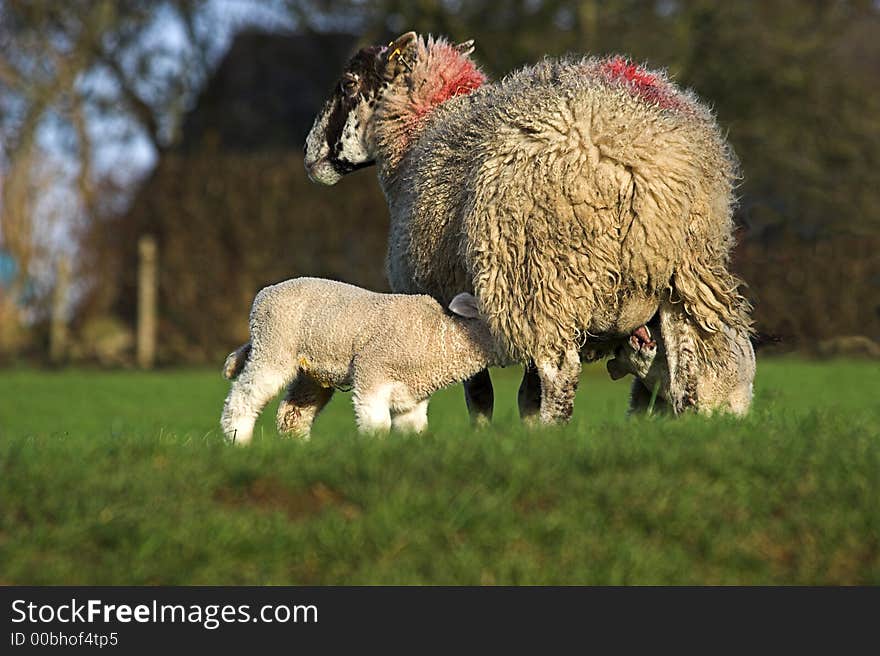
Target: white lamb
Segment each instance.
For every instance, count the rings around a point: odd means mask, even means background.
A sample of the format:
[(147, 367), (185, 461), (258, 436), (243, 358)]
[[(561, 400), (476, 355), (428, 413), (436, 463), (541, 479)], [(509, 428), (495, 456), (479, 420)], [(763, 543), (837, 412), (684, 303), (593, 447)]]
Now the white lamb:
[(224, 366), (224, 377), (234, 380), (223, 409), (220, 423), (227, 437), (240, 444), (250, 441), (256, 418), (266, 403), (286, 384), (288, 391), (277, 412), (278, 431), (308, 436), (316, 415), (327, 405), (337, 387), (351, 387), (358, 428), (366, 432), (397, 430), (420, 432), (426, 427), (428, 399), (438, 389), (466, 379), (485, 368), (503, 363), (487, 326), (478, 313), (476, 298), (467, 293), (458, 294), (448, 307), (456, 316), (451, 316), (430, 296), (377, 293), (336, 281), (301, 277), (264, 288), (256, 295), (250, 315), (250, 341), (229, 355)]

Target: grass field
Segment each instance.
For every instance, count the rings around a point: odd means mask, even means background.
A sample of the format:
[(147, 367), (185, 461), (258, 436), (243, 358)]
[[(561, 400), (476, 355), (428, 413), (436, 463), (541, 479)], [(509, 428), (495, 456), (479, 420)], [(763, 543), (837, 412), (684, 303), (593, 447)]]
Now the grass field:
[(627, 382), (611, 383), (601, 366), (586, 370), (570, 427), (529, 432), (519, 425), (514, 407), (518, 370), (496, 371), (496, 420), (491, 430), (470, 430), (460, 388), (445, 389), (432, 400), (428, 435), (362, 438), (355, 434), (349, 395), (339, 393), (317, 424), (311, 442), (279, 439), (272, 426), (274, 404), (266, 410), (250, 448), (231, 447), (223, 443), (216, 423), (227, 386), (216, 371), (117, 372), (8, 370), (0, 372), (0, 584), (880, 584), (880, 371), (876, 362), (811, 362), (783, 359), (760, 361), (754, 411), (748, 419), (626, 419)]

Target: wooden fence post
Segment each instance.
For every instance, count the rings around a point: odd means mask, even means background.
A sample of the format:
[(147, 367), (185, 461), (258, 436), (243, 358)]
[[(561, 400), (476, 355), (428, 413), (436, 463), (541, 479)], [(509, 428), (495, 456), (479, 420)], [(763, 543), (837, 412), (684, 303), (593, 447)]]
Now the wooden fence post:
[(50, 315), (49, 356), (50, 362), (55, 365), (62, 363), (67, 356), (68, 346), (67, 304), (70, 281), (70, 272), (69, 261), (67, 255), (61, 255), (56, 264), (55, 284), (52, 296)]
[(137, 363), (141, 368), (148, 369), (152, 368), (155, 362), (157, 321), (157, 293), (158, 289), (157, 270), (157, 247), (155, 238), (149, 235), (144, 235), (139, 240), (138, 245), (139, 259), (138, 282), (137, 350)]

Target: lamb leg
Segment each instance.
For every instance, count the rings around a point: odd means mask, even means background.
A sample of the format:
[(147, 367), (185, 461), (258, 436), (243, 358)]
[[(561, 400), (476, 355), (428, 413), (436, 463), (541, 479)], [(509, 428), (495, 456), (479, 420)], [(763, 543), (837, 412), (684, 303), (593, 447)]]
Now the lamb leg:
[(334, 390), (324, 386), (305, 373), (300, 372), (295, 380), (289, 384), (286, 395), (279, 405), (277, 415), (277, 428), (279, 432), (286, 433), (302, 437), (308, 437), (314, 420), (332, 398)]

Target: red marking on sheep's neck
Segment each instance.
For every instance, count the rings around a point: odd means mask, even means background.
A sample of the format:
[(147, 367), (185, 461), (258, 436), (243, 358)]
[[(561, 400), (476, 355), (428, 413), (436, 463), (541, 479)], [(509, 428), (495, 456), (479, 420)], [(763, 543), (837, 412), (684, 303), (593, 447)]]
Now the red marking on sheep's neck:
[(468, 56), (461, 54), (451, 45), (443, 41), (428, 40), (419, 43), (419, 55), (413, 66), (406, 89), (390, 93), (386, 100), (388, 121), (383, 128), (389, 164), (394, 167), (435, 110), (444, 103), (456, 97), (471, 94), (488, 80)]
[(601, 64), (600, 71), (607, 81), (620, 83), (633, 95), (649, 102), (654, 103), (663, 108), (682, 108), (682, 102), (664, 80), (622, 57), (617, 56), (605, 61)]
[(432, 50), (433, 64), (428, 72), (429, 75), (433, 73), (433, 80), (426, 83), (426, 93), (414, 98), (412, 108), (417, 119), (423, 118), (435, 108), (444, 102), (456, 96), (469, 94), (484, 84), (487, 78), (474, 64), (470, 59), (460, 54), (452, 47), (446, 44), (438, 44)]
[(622, 79), (635, 84), (639, 88), (655, 88), (658, 83), (657, 77), (633, 63), (632, 63), (621, 57), (615, 57), (603, 63), (603, 70), (607, 76), (613, 79)]

